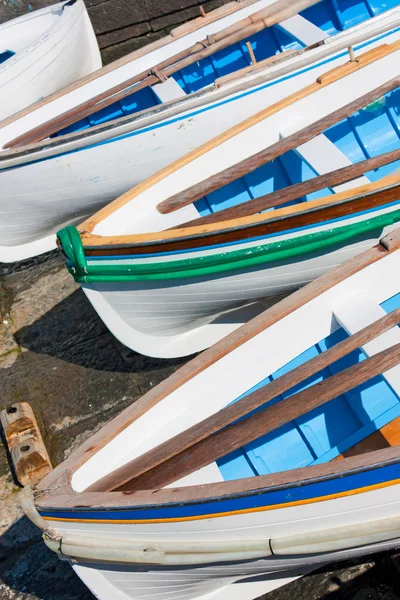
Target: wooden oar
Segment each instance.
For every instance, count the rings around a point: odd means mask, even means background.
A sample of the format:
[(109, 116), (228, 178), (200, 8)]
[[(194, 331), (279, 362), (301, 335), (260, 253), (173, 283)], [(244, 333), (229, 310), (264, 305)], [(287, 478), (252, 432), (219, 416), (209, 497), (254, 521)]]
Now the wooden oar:
[[(158, 484), (159, 475), (165, 473), (169, 483), (183, 476), (180, 469), (187, 464), (193, 465), (187, 460), (193, 451), (198, 461), (197, 448), (208, 440), (221, 439), (214, 436), (236, 430), (237, 425), (231, 425), (239, 419), (247, 417), (246, 422), (251, 418), (253, 426), (263, 415), (263, 430), (257, 429), (253, 439), (267, 432), (264, 428), (269, 421), (270, 410), (275, 411), (278, 406), (283, 408), (283, 415), (289, 405), (302, 413), (311, 410), (311, 404), (319, 398), (325, 387), (321, 390), (321, 384), (316, 385), (256, 414), (254, 418), (248, 416), (251, 412), (277, 397), (356, 349), (398, 324), (400, 320), (400, 308), (399, 308), (312, 359), (238, 401), (228, 406), (123, 466), (91, 485), (86, 491), (111, 491), (115, 489), (138, 489), (137, 480), (149, 477), (152, 485), (154, 473), (157, 479), (156, 485), (167, 485), (166, 481)], [(332, 378), (322, 383), (329, 388), (329, 382), (335, 381), (332, 387), (336, 396), (343, 392), (337, 392), (336, 381), (339, 386), (341, 380), (345, 380), (350, 389), (358, 384), (359, 372), (352, 367), (339, 373), (336, 380)], [(400, 349), (393, 345), (385, 355), (385, 361), (395, 357), (396, 363), (400, 361)], [(214, 454), (204, 454), (202, 458), (205, 465), (215, 460)], [(374, 362), (370, 363), (368, 358), (359, 365), (370, 365), (370, 373), (374, 368)], [(239, 447), (245, 443), (244, 438), (235, 437)], [(380, 366), (379, 358), (382, 354), (372, 357)], [(222, 456), (230, 451), (230, 446), (226, 451), (224, 446)], [(290, 413), (287, 422), (296, 417)], [(351, 371), (351, 375), (345, 379), (347, 371)], [(306, 401), (301, 395), (307, 392)], [(178, 455), (183, 457), (183, 461), (177, 460)], [(382, 366), (383, 371), (391, 367)], [(361, 371), (363, 377), (366, 371)]]
[(277, 207), (327, 187), (332, 187), (352, 180), (367, 172), (381, 167), (394, 162), (400, 159), (400, 148), (363, 161), (358, 163), (343, 167), (300, 183), (291, 185), (277, 191), (273, 192), (267, 194), (233, 207), (224, 209), (206, 216), (197, 218), (188, 222), (174, 226), (172, 229), (202, 225), (224, 221), (231, 219), (235, 219), (255, 214), (266, 210)]
[(19, 136), (5, 145), (4, 148), (10, 148), (40, 141), (78, 121), (144, 88), (157, 83), (183, 68), (207, 57), (266, 28), (276, 24), (321, 1), (322, 0), (279, 0), (273, 4), (199, 42), (156, 65), (150, 70), (144, 71), (110, 88), (75, 107)]
[(380, 97), (400, 86), (400, 77), (395, 77), (384, 84), (331, 113), (291, 135), (284, 138), (255, 154), (199, 183), (192, 186), (174, 195), (158, 204), (156, 209), (163, 214), (167, 214), (190, 204), (210, 193), (238, 179), (287, 152), (312, 139), (330, 127), (347, 118)]
[(319, 383), (231, 426), (225, 430), (221, 430), (187, 450), (180, 453), (172, 459), (117, 488), (118, 491), (159, 488), (167, 485), (230, 453), (264, 435), (270, 433), (312, 410), (366, 382), (400, 363), (400, 343), (335, 375), (327, 380)]

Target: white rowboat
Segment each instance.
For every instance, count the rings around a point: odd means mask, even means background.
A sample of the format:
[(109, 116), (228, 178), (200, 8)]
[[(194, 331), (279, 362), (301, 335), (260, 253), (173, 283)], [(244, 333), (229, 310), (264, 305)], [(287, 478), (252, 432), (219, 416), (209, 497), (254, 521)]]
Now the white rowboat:
[(3, 119), (87, 75), (101, 67), (101, 59), (95, 35), (83, 0), (70, 1), (58, 3), (30, 13), (0, 25), (0, 119)]
[[(76, 224), (130, 188), (181, 156), (260, 110), (275, 103), (312, 82), (328, 69), (347, 62), (347, 47), (353, 45), (356, 56), (383, 43), (390, 43), (400, 38), (400, 8), (396, 7), (367, 20), (360, 7), (365, 7), (364, 3), (354, 0), (351, 5), (356, 18), (343, 19), (343, 31), (338, 33), (328, 17), (331, 10), (330, 0), (325, 0), (308, 9), (320, 10), (325, 17), (305, 11), (251, 37), (255, 53), (262, 59), (253, 69), (237, 72), (238, 78), (219, 84), (215, 81), (218, 74), (236, 70), (238, 52), (245, 64), (249, 64), (249, 54), (244, 41), (211, 55), (201, 67), (194, 63), (164, 82), (142, 89), (65, 129), (62, 134), (43, 141), (26, 143), (9, 149), (4, 148), (21, 135), (25, 140), (28, 132), (42, 126), (46, 137), (46, 124), (58, 119), (77, 104), (87, 102), (91, 108), (90, 98), (131, 75), (148, 70), (158, 62), (217, 32), (228, 25), (235, 26), (246, 16), (260, 8), (269, 9), (270, 0), (260, 0), (255, 4), (242, 7), (241, 2), (237, 11), (187, 33), (182, 33), (145, 53), (134, 55), (107, 67), (68, 90), (3, 123), (0, 129), (0, 145), (5, 149), (0, 154), (0, 210), (4, 216), (0, 230), (0, 261), (10, 262), (27, 258), (54, 248), (56, 228), (72, 223)], [(324, 23), (320, 31), (321, 41), (315, 44), (315, 35), (307, 48), (312, 20)], [(263, 64), (262, 57), (282, 50), (290, 53), (281, 55), (281, 61)], [(282, 41), (281, 46), (271, 43), (276, 37)], [(211, 81), (209, 71), (213, 63), (219, 69), (212, 71)]]
[[(400, 217), (400, 175), (394, 172), (400, 161), (400, 121), (398, 116), (400, 80), (397, 76), (400, 52), (399, 43), (363, 54), (359, 60), (327, 73), (316, 82), (255, 116), (189, 154), (125, 194), (79, 226), (59, 233), (69, 268), (107, 327), (123, 344), (145, 355), (167, 358), (192, 354), (213, 344), (263, 309), (271, 298), (293, 291), (370, 246), (393, 228)], [(302, 190), (287, 197), (291, 184), (299, 184)], [(347, 175), (332, 183), (344, 171)]]
[(44, 542), (64, 559), (70, 560), (74, 569), (99, 600), (173, 600), (253, 598), (327, 562), (400, 546), (399, 446), (400, 398), (400, 293), (400, 231), (272, 307), (173, 374), (85, 442), (39, 484), (36, 491), (24, 490), (21, 501), (29, 518), (44, 531)]

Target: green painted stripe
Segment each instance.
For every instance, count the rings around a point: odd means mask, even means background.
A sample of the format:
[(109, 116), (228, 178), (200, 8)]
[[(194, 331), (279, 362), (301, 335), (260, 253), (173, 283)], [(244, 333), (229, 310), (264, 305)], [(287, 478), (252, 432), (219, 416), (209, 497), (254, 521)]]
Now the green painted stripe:
[(67, 267), (77, 282), (119, 282), (174, 279), (210, 275), (284, 260), (288, 261), (313, 252), (321, 253), (330, 250), (335, 246), (342, 245), (349, 241), (355, 242), (357, 238), (362, 238), (371, 234), (378, 239), (381, 235), (384, 228), (400, 220), (400, 209), (374, 218), (370, 218), (354, 224), (326, 230), (276, 242), (209, 256), (203, 256), (174, 261), (143, 264), (128, 264), (106, 265), (99, 262), (88, 265), (79, 234), (74, 227), (70, 226), (59, 232), (58, 236), (69, 263)]

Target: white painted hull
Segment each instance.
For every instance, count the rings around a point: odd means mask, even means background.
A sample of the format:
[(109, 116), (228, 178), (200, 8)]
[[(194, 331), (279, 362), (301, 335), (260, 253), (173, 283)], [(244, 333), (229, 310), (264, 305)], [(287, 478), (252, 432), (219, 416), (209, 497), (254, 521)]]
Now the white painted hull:
[[(82, 283), (81, 286), (97, 313), (114, 336), (126, 346), (144, 355), (162, 358), (172, 358), (189, 355), (209, 347), (236, 329), (262, 311), (276, 298), (288, 294), (321, 276), (326, 272), (377, 243), (381, 237), (379, 233), (348, 244), (336, 250), (308, 255), (297, 260), (279, 262), (271, 266), (267, 264), (236, 271), (207, 276), (151, 282), (107, 283)], [(258, 245), (254, 242), (230, 247), (228, 251)], [(275, 242), (300, 235), (274, 237)], [(383, 230), (383, 236), (397, 226), (393, 225)], [(326, 227), (319, 227), (314, 231), (323, 231)], [(194, 252), (184, 256), (190, 258)]]
[[(289, 473), (285, 482), (273, 471), (259, 477), (240, 474), (225, 481), (219, 464), (212, 462), (161, 489), (128, 491), (94, 491), (91, 486), (119, 468), (217, 413), (342, 327), (350, 334), (363, 329), (387, 314), (381, 304), (398, 296), (400, 250), (384, 251), (383, 246), (366, 259), (312, 287), (308, 294), (303, 292), (257, 319), (241, 333), (237, 332), (185, 367), (140, 400), (92, 438), (44, 481), (36, 503), (42, 517), (52, 529), (53, 550), (65, 550), (64, 558), (75, 557), (73, 568), (99, 600), (189, 600), (202, 599), (229, 600), (233, 598), (253, 598), (331, 560), (355, 557), (400, 545), (400, 486), (398, 478), (398, 453), (392, 447), (385, 461), (376, 454), (366, 459), (361, 470), (351, 458), (341, 473), (340, 461), (323, 473), (299, 467)], [(98, 556), (90, 562), (67, 552), (68, 538), (90, 555), (93, 540), (97, 538), (109, 559), (110, 549), (140, 547), (165, 554), (151, 565), (134, 560), (107, 562)], [(204, 554), (236, 542), (246, 548), (256, 541), (265, 544), (262, 555), (249, 559), (224, 560), (220, 557), (207, 561)], [(396, 325), (361, 347), (368, 358), (399, 343), (399, 330)], [(188, 555), (181, 555), (179, 562), (167, 563), (167, 551), (177, 553), (183, 544), (205, 561), (191, 564)], [(400, 368), (398, 364), (381, 375), (398, 395), (400, 388)], [(338, 456), (342, 448), (329, 446), (329, 457), (323, 452), (313, 459), (311, 469)], [(320, 431), (306, 411), (309, 420), (303, 423), (310, 433)], [(379, 532), (362, 537), (369, 526), (381, 524)], [(294, 444), (282, 442), (281, 450), (293, 452)], [(262, 460), (257, 451), (267, 441), (261, 436), (254, 452)], [(342, 485), (344, 480), (348, 486), (345, 491), (329, 486)], [(256, 499), (272, 493), (276, 495), (268, 501)], [(384, 528), (388, 520), (398, 526), (394, 529)], [(321, 409), (328, 428), (331, 417)], [(64, 477), (73, 470), (69, 488)], [(117, 475), (113, 486), (118, 487), (120, 480)], [(354, 407), (360, 399), (355, 393)], [(398, 403), (393, 408), (398, 417)]]
[[(0, 262), (10, 262), (26, 258), (55, 248), (54, 233), (61, 227), (71, 223), (78, 223), (125, 191), (198, 146), (250, 116), (309, 84), (327, 70), (347, 61), (347, 54), (341, 51), (333, 60), (316, 62), (311, 69), (300, 69), (293, 77), (277, 77), (273, 84), (254, 85), (250, 79), (244, 94), (242, 84), (225, 89), (186, 99), (182, 105), (156, 111), (113, 129), (62, 143), (62, 155), (57, 145), (34, 151), (29, 156), (14, 153), (8, 158), (0, 156), (0, 210), (4, 216), (0, 224)], [(35, 125), (23, 119), (0, 129), (0, 143), (4, 143), (20, 133), (18, 128)], [(398, 40), (400, 32), (393, 32), (371, 44), (366, 49)], [(285, 64), (285, 72), (296, 69), (300, 62), (295, 59)], [(320, 51), (316, 48), (315, 53), (316, 61)], [(371, 35), (374, 29), (367, 29)]]
[[(80, 282), (95, 309), (113, 334), (124, 344), (134, 350), (149, 356), (168, 358), (189, 355), (209, 347), (257, 314), (273, 297), (287, 294), (376, 243), (393, 226), (389, 220), (384, 231), (378, 228), (360, 238), (353, 234), (339, 245), (273, 262), (266, 260), (256, 265), (229, 270), (227, 256), (239, 250), (242, 258), (263, 244), (274, 244), (326, 231), (333, 234), (342, 227), (365, 223), (372, 217), (391, 214), (399, 209), (398, 203), (386, 208), (327, 224), (322, 222), (293, 232), (289, 222), (285, 232), (240, 243), (236, 239), (222, 246), (209, 247), (195, 244), (192, 250), (149, 253), (124, 259), (123, 255), (88, 258), (88, 266), (110, 265), (152, 267), (162, 263), (168, 279), (158, 276), (135, 279), (133, 271), (124, 282)], [(385, 58), (368, 65), (254, 124), (214, 147), (181, 163), (177, 169), (168, 170), (122, 197), (103, 218), (94, 219), (92, 234), (99, 237), (97, 243), (101, 246), (103, 236), (111, 246), (119, 243), (113, 237), (126, 235), (132, 244), (131, 255), (135, 253), (134, 247), (147, 239), (144, 234), (176, 227), (200, 216), (193, 203), (168, 214), (160, 214), (155, 207), (166, 198), (241, 161), (278, 141), (284, 131), (286, 135), (305, 127), (391, 78), (400, 55), (398, 50)], [(298, 148), (317, 174), (348, 164), (350, 160), (322, 135)], [(223, 266), (219, 272), (198, 276), (193, 272), (190, 277), (179, 277), (179, 261), (211, 257), (215, 255)], [(346, 183), (347, 189), (368, 182), (365, 177)], [(159, 239), (167, 244), (171, 239), (160, 234)], [(182, 230), (177, 230), (175, 234), (178, 240)]]
[(101, 58), (94, 32), (83, 1), (79, 0), (70, 6), (61, 3), (30, 13), (0, 26), (0, 52), (7, 49), (14, 50), (16, 54), (0, 65), (0, 119), (3, 119), (101, 67)]
[[(305, 565), (303, 569), (289, 569), (267, 575), (245, 575), (240, 578), (225, 575), (222, 570), (210, 568), (182, 569), (178, 572), (162, 572), (149, 569), (138, 572), (131, 571), (118, 574), (116, 572), (110, 586), (110, 573), (103, 574), (101, 570), (84, 565), (72, 565), (73, 569), (95, 596), (100, 599), (106, 598), (110, 600), (138, 600), (144, 598), (155, 600), (187, 600), (191, 599), (212, 600), (252, 600), (288, 583), (310, 571)], [(113, 583), (119, 578), (124, 579), (123, 586)], [(257, 568), (253, 566), (249, 566), (248, 570), (257, 573)], [(259, 564), (258, 572), (263, 572)]]
[(334, 553), (316, 558), (314, 563), (310, 565), (310, 560), (304, 561), (270, 561), (262, 560), (244, 565), (230, 565), (169, 570), (145, 568), (139, 570), (119, 568), (114, 569), (96, 565), (72, 564), (73, 569), (95, 596), (100, 600), (254, 600), (305, 575), (329, 562), (338, 561), (398, 548), (400, 544), (400, 538), (387, 543), (371, 545), (362, 550), (355, 552)]

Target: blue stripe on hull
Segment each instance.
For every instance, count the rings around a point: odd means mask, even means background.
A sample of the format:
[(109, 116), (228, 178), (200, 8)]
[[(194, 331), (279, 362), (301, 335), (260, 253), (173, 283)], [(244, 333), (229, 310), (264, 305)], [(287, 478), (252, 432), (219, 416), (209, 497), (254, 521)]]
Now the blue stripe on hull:
[(10, 58), (16, 54), (12, 51), (10, 50), (6, 50), (1, 52), (0, 53), (0, 64), (4, 63), (6, 61)]
[(226, 498), (222, 497), (201, 502), (184, 503), (156, 506), (109, 508), (95, 510), (84, 508), (80, 508), (65, 510), (40, 510), (40, 514), (45, 518), (50, 517), (69, 520), (87, 519), (92, 520), (124, 520), (141, 521), (161, 519), (178, 519), (193, 518), (237, 511), (248, 511), (288, 504), (295, 502), (306, 502), (332, 495), (355, 491), (370, 486), (380, 485), (400, 480), (400, 465), (398, 461), (391, 464), (375, 468), (371, 468), (355, 473), (343, 476), (342, 475), (313, 482), (296, 484), (279, 489), (270, 489), (247, 493)]
[[(300, 14), (327, 34), (332, 35), (350, 28), (374, 16), (398, 5), (397, 0), (380, 0), (367, 4), (362, 0), (324, 0), (316, 5), (304, 11)], [(213, 83), (217, 78), (237, 71), (251, 65), (251, 59), (244, 40), (219, 51), (178, 71), (173, 77), (184, 91), (188, 94), (196, 92)], [(146, 88), (128, 96), (124, 101), (115, 103), (110, 107), (93, 114), (92, 116), (58, 132), (55, 137), (76, 131), (85, 129), (122, 116), (135, 113), (155, 106), (161, 102), (151, 88)], [(251, 43), (257, 62), (288, 50), (301, 49), (304, 45), (286, 32), (279, 25), (265, 29), (249, 37), (247, 41)]]
[[(114, 143), (126, 138), (133, 137), (168, 126), (175, 123), (192, 118), (199, 114), (215, 109), (278, 84), (289, 79), (296, 77), (302, 74), (328, 64), (340, 58), (348, 55), (348, 51), (339, 52), (331, 57), (300, 70), (263, 85), (225, 99), (221, 102), (211, 103), (201, 109), (145, 127), (120, 135), (104, 140), (65, 152), (60, 152), (44, 158), (28, 160), (21, 164), (1, 170), (4, 172), (45, 161), (51, 160), (55, 160), (61, 157), (66, 156), (100, 146)], [(354, 46), (354, 50), (361, 50), (400, 31), (399, 27), (360, 44)]]

